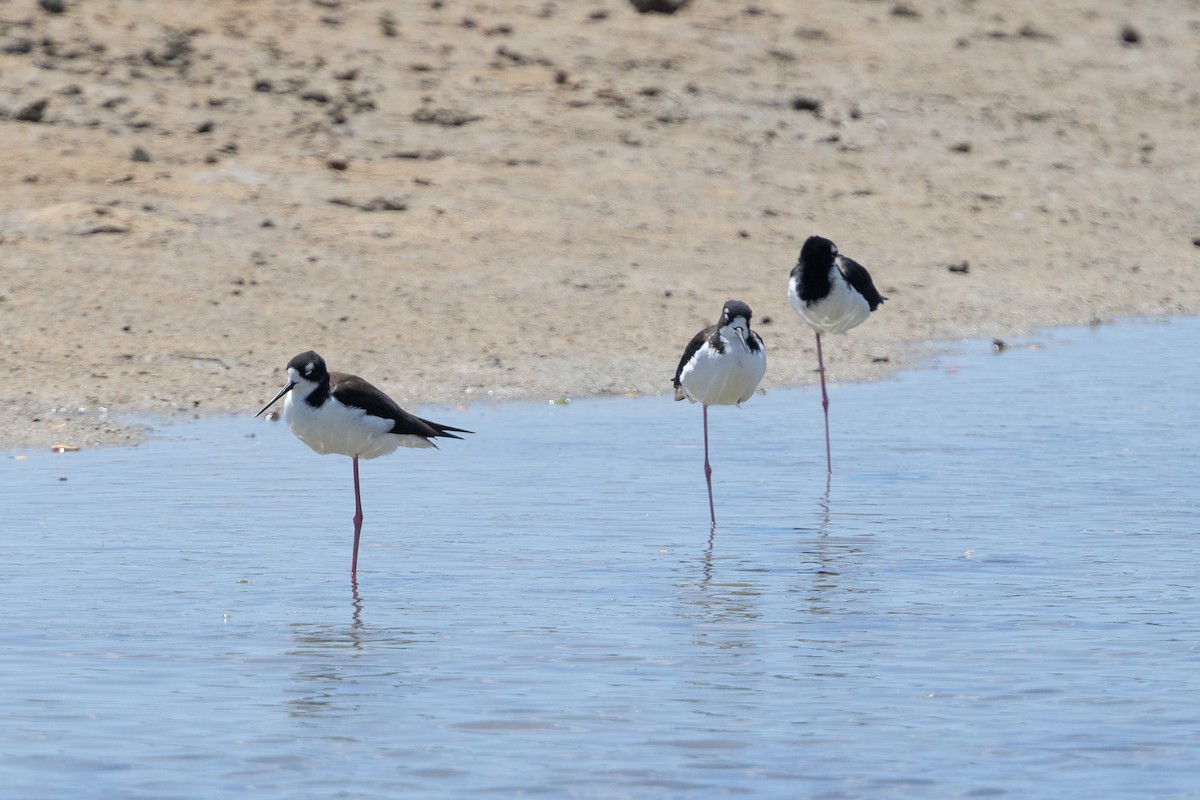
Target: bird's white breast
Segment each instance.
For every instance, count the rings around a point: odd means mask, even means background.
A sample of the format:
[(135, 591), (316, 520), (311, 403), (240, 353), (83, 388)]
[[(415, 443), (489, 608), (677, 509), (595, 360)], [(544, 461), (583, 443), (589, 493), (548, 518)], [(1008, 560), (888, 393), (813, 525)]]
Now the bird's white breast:
[(844, 333), (865, 321), (871, 313), (868, 302), (848, 285), (834, 265), (831, 269), (838, 274), (832, 276), (830, 292), (826, 297), (807, 305), (800, 297), (798, 291), (798, 279), (791, 279), (789, 286), (789, 302), (797, 314), (811, 327), (821, 333)]
[[(393, 421), (367, 415), (364, 410), (336, 402), (331, 397), (321, 407), (314, 407), (305, 402), (302, 395), (297, 397), (298, 387), (285, 397), (283, 417), (294, 435), (318, 453), (357, 456), (368, 459), (390, 454), (400, 445), (430, 447), (429, 443), (420, 437), (397, 435), (389, 432), (393, 426)], [(406, 440), (417, 440), (419, 444)]]
[(766, 365), (765, 351), (761, 346), (754, 352), (737, 336), (723, 337), (725, 348), (722, 354), (705, 343), (680, 373), (680, 384), (689, 400), (707, 405), (737, 405), (749, 399), (755, 392), (765, 373)]

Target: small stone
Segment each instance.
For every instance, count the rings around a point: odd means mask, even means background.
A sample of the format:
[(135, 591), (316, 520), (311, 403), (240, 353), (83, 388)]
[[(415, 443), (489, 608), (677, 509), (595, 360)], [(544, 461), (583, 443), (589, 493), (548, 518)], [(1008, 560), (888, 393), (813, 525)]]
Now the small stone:
[(1142, 41), (1142, 37), (1139, 31), (1131, 25), (1125, 24), (1122, 28), (1120, 36), (1122, 43), (1126, 45), (1140, 45)]
[(383, 35), (390, 38), (396, 37), (399, 33), (398, 23), (394, 14), (389, 11), (383, 11), (378, 18), (380, 29)]
[(630, 0), (631, 3), (640, 14), (652, 13), (673, 14), (683, 8), (688, 4), (689, 0)]
[(140, 146), (135, 146), (132, 151), (131, 158), (134, 162), (147, 163), (151, 162), (151, 157), (147, 150)]
[(6, 40), (0, 47), (0, 52), (17, 55), (22, 54), (27, 54), (33, 51), (34, 47), (34, 43), (32, 39), (25, 37), (16, 37)]
[(33, 102), (20, 109), (15, 115), (15, 119), (19, 121), (32, 122), (42, 122), (44, 118), (44, 114), (49, 102), (48, 100), (43, 98)]
[(380, 211), (402, 212), (407, 210), (408, 206), (407, 202), (400, 198), (388, 197), (376, 197), (358, 206), (361, 210), (369, 212)]
[(1023, 38), (1038, 40), (1052, 40), (1053, 36), (1037, 28), (1029, 23), (1027, 23), (1018, 28), (1017, 35)]
[(804, 95), (795, 95), (791, 101), (791, 106), (794, 111), (806, 111), (815, 113), (819, 112), (821, 105), (821, 101), (810, 96)]
[(331, 155), (326, 162), (326, 166), (331, 169), (337, 171), (344, 171), (348, 169), (349, 163), (348, 159), (346, 157), (339, 155)]
[(457, 109), (424, 107), (414, 112), (411, 117), (414, 122), (426, 124), (433, 124), (448, 127), (459, 127), (483, 119), (483, 116)]
[(39, 0), (39, 5), (42, 9), (44, 11), (51, 14), (59, 14), (64, 13), (66, 9), (66, 5), (64, 0)]

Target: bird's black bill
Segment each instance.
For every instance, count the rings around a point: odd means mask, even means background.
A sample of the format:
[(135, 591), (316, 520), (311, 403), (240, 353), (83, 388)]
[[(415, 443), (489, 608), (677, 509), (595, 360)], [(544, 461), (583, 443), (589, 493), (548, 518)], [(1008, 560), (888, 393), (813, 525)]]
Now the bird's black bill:
[(276, 396), (261, 409), (255, 416), (256, 417), (260, 416), (265, 412), (276, 402), (294, 388), (295, 384), (294, 382), (290, 382), (282, 388)]

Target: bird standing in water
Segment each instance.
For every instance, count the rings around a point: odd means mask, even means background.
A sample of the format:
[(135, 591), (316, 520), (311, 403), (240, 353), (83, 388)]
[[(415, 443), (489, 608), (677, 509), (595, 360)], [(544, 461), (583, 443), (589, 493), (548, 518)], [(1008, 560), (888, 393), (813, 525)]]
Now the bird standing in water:
[(738, 300), (729, 300), (724, 305), (719, 321), (698, 332), (686, 346), (673, 380), (675, 399), (701, 403), (703, 408), (705, 459), (704, 469), (708, 491), (711, 523), (715, 526), (715, 510), (712, 491), (708, 438), (707, 412), (710, 405), (739, 405), (753, 395), (765, 373), (766, 353), (762, 338), (750, 328), (752, 313), (748, 304)]
[(386, 394), (358, 376), (328, 371), (324, 360), (313, 350), (295, 356), (287, 365), (288, 381), (275, 397), (258, 412), (257, 417), (286, 395), (282, 416), (295, 436), (319, 454), (338, 454), (352, 457), (356, 510), (354, 518), (354, 539), (351, 572), (352, 580), (356, 575), (357, 559), (363, 518), (359, 478), (359, 458), (370, 459), (389, 454), (399, 447), (436, 447), (435, 437), (462, 439), (455, 434), (473, 432), (416, 417), (404, 410)]
[(867, 270), (854, 260), (840, 255), (834, 242), (819, 236), (810, 236), (802, 246), (797, 263), (791, 271), (788, 294), (791, 307), (815, 332), (825, 423), (827, 473), (832, 474), (828, 414), (829, 405), (821, 343), (822, 333), (844, 333), (863, 322), (886, 299), (877, 291)]

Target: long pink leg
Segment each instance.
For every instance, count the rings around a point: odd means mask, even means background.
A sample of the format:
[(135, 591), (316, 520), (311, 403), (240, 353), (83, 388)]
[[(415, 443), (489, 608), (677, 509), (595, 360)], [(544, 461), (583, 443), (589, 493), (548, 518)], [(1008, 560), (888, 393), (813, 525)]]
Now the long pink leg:
[(356, 571), (361, 529), (363, 518), (361, 502), (359, 476), (358, 457), (356, 454), (353, 458), (353, 468), (354, 486), (356, 506), (356, 512), (353, 519), (354, 525), (354, 536), (353, 551), (351, 572), (352, 580), (356, 575)]
[(715, 514), (711, 481), (711, 477), (712, 471), (709, 460), (708, 428), (707, 427), (707, 405), (703, 405), (703, 412), (704, 433), (705, 455), (705, 462), (704, 466), (707, 486), (710, 509), (710, 520), (715, 527)]
[(826, 454), (827, 456), (827, 474), (832, 474), (828, 410), (829, 402), (826, 387), (825, 369), (823, 363), (823, 358), (821, 344), (821, 336), (820, 332), (816, 332), (816, 343), (821, 383), (822, 400), (825, 422)]

